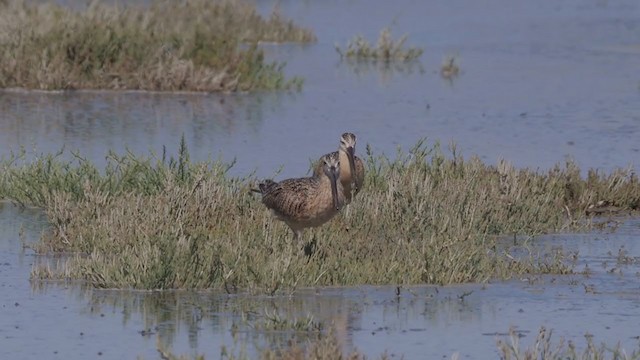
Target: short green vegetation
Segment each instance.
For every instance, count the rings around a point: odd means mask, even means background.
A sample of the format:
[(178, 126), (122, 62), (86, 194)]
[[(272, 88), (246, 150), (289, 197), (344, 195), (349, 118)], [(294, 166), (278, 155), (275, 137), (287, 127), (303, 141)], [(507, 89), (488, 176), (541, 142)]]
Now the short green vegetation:
[(552, 330), (548, 330), (543, 327), (540, 330), (533, 344), (529, 347), (524, 349), (520, 347), (520, 341), (518, 333), (513, 329), (510, 330), (510, 337), (508, 342), (502, 340), (498, 340), (497, 345), (500, 352), (500, 359), (509, 360), (532, 360), (537, 359), (560, 360), (601, 360), (608, 359), (631, 360), (636, 360), (640, 359), (640, 342), (637, 348), (630, 352), (622, 349), (619, 343), (615, 346), (608, 345), (603, 343), (598, 346), (594, 341), (593, 336), (586, 334), (585, 336), (587, 343), (584, 349), (577, 348), (575, 344), (570, 341), (567, 344), (561, 337), (555, 344), (552, 338)]
[(50, 90), (73, 89), (132, 89), (166, 91), (246, 91), (260, 89), (279, 89), (302, 86), (300, 78), (284, 79), (283, 64), (266, 62), (263, 51), (258, 47), (258, 42), (307, 42), (316, 40), (311, 31), (298, 27), (275, 12), (267, 19), (261, 17), (253, 6), (240, 0), (221, 0), (217, 1), (195, 0), (180, 1), (154, 0), (146, 7), (93, 1), (84, 9), (73, 9), (51, 3), (40, 4), (21, 0), (0, 1), (0, 87)]
[(513, 248), (500, 236), (533, 235), (550, 232), (584, 230), (592, 226), (593, 206), (602, 202), (623, 212), (640, 210), (640, 182), (631, 170), (619, 170), (607, 175), (594, 170), (583, 179), (577, 166), (570, 161), (545, 173), (515, 168), (503, 161), (497, 166), (488, 166), (476, 158), (464, 159), (453, 147), (448, 155), (435, 146), (421, 142), (407, 152), (399, 151), (395, 159), (368, 153), (364, 157), (368, 169), (365, 187), (353, 202), (325, 226), (305, 233), (304, 243), (292, 243), (292, 234), (285, 224), (274, 219), (251, 188), (257, 179), (232, 177), (227, 172), (231, 165), (218, 162), (191, 162), (184, 142), (177, 157), (148, 157), (108, 154), (109, 165), (103, 170), (76, 154), (73, 160), (64, 160), (58, 155), (43, 155), (26, 162), (21, 154), (0, 162), (0, 198), (44, 208), (52, 227), (33, 248), (41, 254), (66, 253), (67, 257), (57, 265), (47, 262), (33, 267), (33, 279), (81, 280), (97, 287), (152, 289), (185, 288), (223, 288), (230, 292), (245, 290), (270, 292), (307, 286), (371, 284), (444, 284), (486, 281), (493, 278), (503, 279), (525, 273), (570, 273), (572, 256), (560, 253), (539, 253), (532, 249)]
[(406, 35), (396, 40), (393, 39), (389, 28), (384, 28), (380, 34), (376, 45), (370, 43), (361, 36), (357, 36), (347, 43), (345, 50), (336, 45), (336, 51), (344, 58), (358, 60), (378, 60), (387, 62), (398, 61), (410, 61), (418, 58), (422, 55), (423, 50), (419, 48), (405, 48), (405, 43), (407, 39)]

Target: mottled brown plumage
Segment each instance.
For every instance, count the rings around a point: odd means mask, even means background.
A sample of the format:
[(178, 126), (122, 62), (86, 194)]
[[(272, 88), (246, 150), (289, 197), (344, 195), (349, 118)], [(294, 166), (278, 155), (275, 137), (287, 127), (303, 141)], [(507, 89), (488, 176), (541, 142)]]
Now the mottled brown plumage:
[[(348, 132), (341, 135), (339, 150), (322, 156), (338, 156), (340, 161), (340, 181), (342, 185), (347, 204), (351, 202), (353, 196), (357, 195), (364, 185), (365, 169), (363, 162), (359, 157), (355, 156), (356, 136)], [(314, 168), (314, 175), (319, 174), (322, 170), (322, 161), (319, 161)]]
[(330, 154), (322, 158), (322, 169), (318, 174), (311, 177), (287, 179), (279, 182), (271, 180), (266, 180), (259, 184), (259, 190), (253, 190), (262, 193), (262, 202), (280, 220), (286, 223), (293, 230), (296, 240), (300, 238), (303, 230), (309, 227), (316, 227), (325, 223), (338, 213), (345, 202), (345, 198), (341, 182), (337, 180), (340, 176), (340, 165), (339, 156)]

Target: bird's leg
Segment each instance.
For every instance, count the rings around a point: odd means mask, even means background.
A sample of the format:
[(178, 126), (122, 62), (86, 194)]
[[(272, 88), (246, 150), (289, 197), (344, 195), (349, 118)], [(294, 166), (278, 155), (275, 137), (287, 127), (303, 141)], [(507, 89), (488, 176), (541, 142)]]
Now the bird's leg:
[(308, 243), (304, 244), (303, 249), (306, 256), (311, 257), (315, 251), (317, 239), (316, 241), (316, 233), (314, 230), (312, 238)]
[(297, 247), (302, 237), (302, 230), (291, 228), (291, 229), (293, 233), (293, 238), (290, 244), (289, 245), (289, 249), (292, 255), (293, 253), (293, 249)]

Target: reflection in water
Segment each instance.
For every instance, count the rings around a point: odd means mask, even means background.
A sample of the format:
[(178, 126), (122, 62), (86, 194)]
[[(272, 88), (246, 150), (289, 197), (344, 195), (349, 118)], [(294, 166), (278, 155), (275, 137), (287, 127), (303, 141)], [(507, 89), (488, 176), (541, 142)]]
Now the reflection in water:
[(346, 66), (357, 78), (366, 78), (374, 75), (378, 76), (379, 85), (387, 85), (398, 78), (405, 78), (411, 76), (417, 76), (425, 74), (425, 70), (423, 64), (419, 61), (410, 61), (406, 62), (400, 61), (366, 60), (362, 60), (347, 58), (342, 58), (337, 62), (336, 67)]
[[(568, 277), (545, 277), (532, 281), (516, 281), (496, 284), (443, 287), (422, 287), (402, 288), (398, 297), (395, 287), (373, 287), (302, 290), (291, 296), (229, 295), (213, 292), (168, 291), (162, 292), (141, 292), (71, 288), (67, 290), (81, 307), (80, 314), (98, 319), (105, 314), (121, 322), (121, 328), (135, 330), (134, 344), (152, 338), (147, 352), (152, 352), (157, 341), (176, 353), (217, 354), (223, 346), (229, 349), (244, 349), (252, 356), (265, 347), (286, 347), (292, 338), (301, 344), (318, 333), (270, 328), (271, 318), (285, 319), (291, 324), (310, 317), (323, 325), (324, 333), (333, 327), (345, 353), (355, 349), (373, 357), (387, 350), (391, 356), (422, 357), (449, 357), (457, 351), (465, 356), (496, 353), (495, 338), (505, 335), (510, 327), (515, 326), (523, 337), (522, 343), (531, 342), (541, 325), (554, 329), (554, 334), (573, 340), (578, 348), (585, 345), (584, 332), (593, 333), (598, 341), (621, 342), (626, 349), (633, 349), (637, 342), (629, 337), (639, 320), (640, 300), (627, 294), (585, 293), (582, 282), (596, 283), (596, 288), (611, 280), (610, 276), (589, 278), (579, 275)], [(41, 286), (33, 291), (41, 298), (55, 292), (57, 286)], [(635, 281), (627, 278), (625, 287)], [(610, 305), (603, 307), (603, 301)]]
[[(0, 251), (6, 251), (11, 253), (19, 249), (24, 251), (24, 247), (39, 240), (34, 234), (38, 234), (46, 230), (48, 224), (46, 215), (41, 209), (35, 208), (24, 208), (10, 202), (0, 199)], [(25, 234), (33, 234), (29, 237)]]
[[(155, 338), (166, 347), (174, 349), (184, 335), (188, 339), (188, 351), (199, 352), (211, 352), (220, 351), (221, 347), (238, 344), (254, 353), (266, 347), (274, 348), (285, 346), (289, 339), (293, 338), (302, 343), (307, 337), (317, 334), (318, 328), (300, 326), (309, 322), (320, 325), (323, 332), (334, 330), (346, 353), (354, 347), (350, 339), (351, 329), (359, 328), (363, 305), (343, 296), (318, 296), (314, 293), (303, 291), (295, 296), (276, 297), (243, 295), (229, 295), (217, 292), (170, 291), (154, 291), (150, 292), (117, 290), (99, 290), (88, 287), (74, 286), (67, 290), (83, 308), (79, 313), (92, 317), (100, 317), (106, 314), (121, 318), (123, 328), (134, 328), (142, 338)], [(31, 285), (33, 293), (42, 297), (58, 290), (58, 285), (36, 282)]]
[[(280, 93), (251, 95), (187, 94), (172, 94), (133, 92), (99, 92), (87, 91), (62, 93), (4, 92), (0, 98), (0, 143), (4, 144), (0, 154), (5, 155), (11, 150), (17, 151), (21, 147), (38, 152), (56, 152), (63, 147), (81, 150), (81, 154), (103, 166), (108, 149), (123, 152), (126, 148), (136, 153), (161, 152), (163, 144), (172, 154), (178, 146), (177, 140), (184, 133), (193, 158), (203, 160), (219, 155), (212, 152), (211, 143), (228, 142), (230, 138), (249, 138), (258, 136), (263, 122), (264, 112), (278, 111), (284, 98), (295, 99), (295, 94)], [(233, 152), (229, 151), (226, 155), (233, 159)]]
[[(595, 167), (606, 170), (637, 163), (639, 148), (637, 52), (621, 52), (613, 49), (637, 43), (637, 18), (632, 16), (640, 5), (636, 0), (625, 0), (603, 7), (585, 6), (583, 1), (571, 0), (558, 4), (535, 2), (508, 4), (494, 0), (480, 6), (472, 2), (427, 1), (375, 2), (356, 0), (349, 3), (284, 1), (278, 3), (284, 14), (317, 32), (319, 42), (305, 46), (265, 46), (266, 58), (286, 62), (286, 73), (306, 79), (301, 93), (257, 94), (175, 94), (71, 92), (57, 94), (0, 92), (0, 157), (22, 146), (52, 153), (63, 147), (80, 150), (85, 157), (101, 163), (109, 149), (122, 153), (127, 147), (136, 153), (160, 152), (165, 144), (173, 155), (183, 132), (195, 161), (221, 156), (224, 160), (239, 160), (232, 172), (243, 175), (257, 169), (257, 177), (267, 177), (284, 164), (283, 178), (305, 175), (310, 161), (335, 148), (335, 139), (346, 130), (357, 134), (362, 145), (371, 144), (374, 153), (394, 154), (398, 145), (408, 149), (423, 137), (443, 143), (455, 142), (464, 156), (476, 155), (490, 164), (504, 157), (518, 167), (549, 168), (571, 155), (582, 168)], [(378, 65), (341, 66), (334, 46), (359, 33), (371, 39), (392, 20), (394, 32), (410, 34), (412, 44), (426, 49), (415, 69)], [(463, 75), (456, 78), (454, 87), (439, 74), (443, 54), (457, 54), (464, 59)], [(264, 1), (257, 6), (270, 11), (274, 2)]]
[[(177, 129), (188, 124), (197, 136), (205, 128), (213, 127), (213, 131), (231, 134), (237, 131), (238, 122), (244, 123), (250, 130), (256, 131), (262, 119), (262, 104), (265, 100), (260, 97), (227, 96), (194, 94), (172, 95), (138, 92), (129, 93), (115, 92), (43, 93), (18, 93), (6, 93), (0, 104), (4, 117), (3, 130), (20, 133), (24, 130), (44, 131), (44, 135), (60, 135), (66, 140), (80, 139), (102, 135), (108, 137), (135, 132), (147, 136), (164, 129)], [(272, 95), (268, 102), (274, 102), (278, 96)]]
[[(286, 73), (306, 78), (302, 93), (258, 94), (160, 94), (133, 92), (0, 93), (0, 157), (22, 148), (53, 153), (65, 146), (102, 165), (108, 150), (161, 153), (163, 144), (174, 155), (183, 132), (194, 161), (220, 156), (226, 160), (239, 159), (235, 171), (243, 175), (257, 168), (257, 177), (271, 176), (280, 165), (286, 165), (281, 177), (303, 176), (311, 160), (335, 148), (335, 140), (344, 130), (356, 133), (362, 145), (370, 143), (375, 154), (393, 154), (399, 144), (406, 149), (423, 137), (447, 143), (453, 139), (467, 157), (476, 154), (489, 163), (504, 157), (515, 165), (544, 169), (571, 155), (581, 167), (596, 167), (606, 170), (638, 161), (638, 51), (619, 51), (638, 42), (638, 0), (590, 3), (574, 0), (560, 2), (448, 1), (279, 1), (283, 13), (317, 32), (319, 42), (308, 46), (277, 46), (266, 48), (267, 57), (287, 62)], [(393, 288), (372, 287), (300, 291), (292, 296), (273, 297), (218, 294), (214, 292), (145, 292), (107, 291), (68, 285), (29, 283), (29, 272), (35, 257), (22, 249), (22, 242), (35, 242), (46, 224), (43, 213), (0, 202), (0, 358), (100, 358), (157, 358), (156, 339), (172, 347), (176, 354), (201, 353), (215, 359), (222, 346), (245, 341), (252, 349), (304, 334), (256, 330), (270, 314), (302, 318), (310, 315), (327, 326), (336, 326), (345, 348), (357, 347), (372, 358), (385, 351), (410, 358), (442, 358), (460, 351), (461, 357), (490, 358), (496, 355), (495, 336), (515, 326), (526, 336), (520, 342), (529, 344), (541, 325), (581, 347), (587, 330), (597, 340), (634, 349), (640, 315), (640, 297), (638, 292), (640, 220), (629, 221), (614, 233), (553, 236), (536, 239), (536, 243), (578, 252), (577, 274), (560, 277), (533, 277), (495, 284), (403, 289), (398, 299)], [(339, 63), (333, 46), (359, 33), (372, 38), (393, 19), (395, 30), (410, 34), (412, 43), (425, 48), (419, 67), (407, 69)], [(464, 58), (463, 73), (451, 87), (438, 74), (442, 54), (455, 53)], [(268, 1), (257, 4), (269, 12), (274, 3)]]
[[(65, 358), (94, 358), (99, 351), (106, 358), (156, 357), (158, 344), (177, 354), (205, 354), (207, 358), (217, 356), (223, 347), (230, 351), (246, 350), (250, 356), (267, 347), (286, 346), (291, 338), (300, 343), (317, 335), (314, 327), (299, 326), (310, 321), (322, 325), (324, 333), (333, 328), (345, 353), (355, 348), (372, 357), (387, 351), (390, 355), (417, 358), (449, 357), (458, 351), (461, 355), (489, 357), (496, 353), (495, 339), (514, 325), (525, 337), (521, 343), (530, 343), (541, 325), (554, 330), (555, 335), (575, 342), (578, 349), (585, 344), (583, 334), (587, 331), (598, 341), (621, 342), (625, 349), (634, 349), (638, 342), (631, 338), (640, 320), (640, 300), (637, 289), (637, 277), (640, 272), (640, 245), (634, 240), (640, 230), (640, 219), (629, 219), (613, 233), (545, 236), (534, 241), (541, 246), (555, 246), (579, 253), (576, 274), (567, 276), (532, 276), (508, 282), (443, 287), (429, 286), (401, 288), (398, 296), (395, 287), (362, 287), (315, 289), (300, 289), (291, 295), (270, 296), (245, 294), (228, 295), (219, 291), (152, 291), (100, 290), (80, 285), (36, 282), (29, 282), (28, 275), (35, 257), (20, 250), (22, 241), (33, 242), (47, 225), (41, 211), (19, 208), (7, 203), (0, 203), (0, 287), (0, 335), (12, 340), (0, 348), (0, 357), (47, 358), (54, 352)], [(288, 327), (313, 331), (292, 331)]]
[[(535, 2), (507, 4), (494, 0), (479, 6), (472, 2), (427, 1), (375, 2), (356, 0), (347, 5), (334, 1), (308, 2), (278, 1), (284, 14), (317, 32), (319, 42), (305, 46), (283, 45), (265, 47), (266, 58), (286, 62), (286, 73), (306, 79), (301, 93), (257, 94), (175, 94), (72, 92), (55, 94), (0, 92), (0, 157), (22, 146), (52, 153), (63, 147), (80, 150), (85, 157), (103, 164), (107, 150), (160, 153), (164, 144), (173, 155), (183, 132), (194, 160), (221, 157), (227, 161), (238, 160), (233, 174), (244, 175), (254, 170), (259, 178), (268, 177), (283, 164), (283, 178), (305, 175), (310, 161), (335, 148), (335, 139), (346, 130), (357, 134), (361, 145), (371, 144), (374, 153), (393, 155), (399, 145), (406, 149), (424, 137), (444, 144), (454, 141), (464, 156), (476, 155), (490, 164), (504, 157), (518, 167), (547, 169), (571, 156), (583, 170), (591, 166), (606, 170), (637, 163), (639, 151), (637, 52), (615, 50), (638, 42), (636, 13), (640, 3), (634, 0), (623, 0), (600, 7), (585, 5), (583, 1), (569, 0), (560, 4)], [(343, 43), (358, 33), (372, 39), (392, 20), (394, 32), (409, 34), (412, 44), (426, 50), (419, 62), (406, 68), (371, 64), (353, 66), (340, 61), (333, 44)], [(462, 74), (453, 85), (439, 75), (444, 54), (455, 54), (464, 59)], [(273, 8), (273, 1), (257, 4), (267, 13)]]

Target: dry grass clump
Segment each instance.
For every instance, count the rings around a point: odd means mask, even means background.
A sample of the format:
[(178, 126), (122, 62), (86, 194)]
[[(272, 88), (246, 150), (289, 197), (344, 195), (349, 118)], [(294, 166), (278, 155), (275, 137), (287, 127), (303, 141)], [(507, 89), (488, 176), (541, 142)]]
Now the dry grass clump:
[(614, 347), (609, 346), (603, 343), (599, 347), (594, 343), (593, 336), (586, 334), (585, 337), (587, 342), (585, 350), (578, 350), (572, 342), (565, 343), (562, 337), (555, 345), (552, 341), (552, 330), (547, 331), (543, 326), (539, 331), (534, 343), (529, 348), (521, 349), (519, 342), (519, 335), (514, 329), (510, 329), (510, 334), (508, 343), (500, 339), (496, 342), (500, 353), (500, 359), (509, 360), (513, 359), (532, 360), (538, 359), (561, 360), (597, 360), (612, 359), (625, 360), (640, 359), (640, 342), (638, 348), (629, 353), (622, 349), (619, 343)]
[(405, 48), (404, 46), (407, 39), (407, 34), (396, 40), (393, 39), (389, 28), (384, 28), (381, 32), (379, 36), (377, 45), (373, 45), (361, 36), (357, 36), (347, 44), (346, 49), (343, 49), (336, 45), (336, 50), (343, 58), (359, 60), (378, 60), (387, 62), (398, 61), (412, 61), (422, 56), (423, 50), (419, 48)]
[[(110, 165), (103, 172), (78, 156), (71, 163), (47, 155), (27, 164), (5, 159), (0, 176), (0, 197), (44, 207), (51, 222), (51, 231), (44, 235), (35, 249), (42, 253), (66, 252), (74, 254), (59, 266), (46, 264), (34, 266), (32, 277), (44, 279), (79, 279), (99, 287), (158, 289), (175, 288), (224, 288), (230, 293), (242, 289), (255, 289), (272, 293), (280, 289), (322, 285), (452, 283), (485, 281), (491, 278), (505, 278), (524, 273), (565, 273), (571, 270), (561, 254), (541, 254), (502, 247), (496, 235), (530, 234), (585, 229), (590, 225), (587, 209), (602, 200), (626, 210), (638, 210), (640, 206), (640, 185), (632, 172), (621, 170), (608, 175), (592, 171), (587, 179), (581, 178), (579, 169), (571, 162), (556, 167), (545, 174), (515, 169), (504, 161), (496, 167), (483, 164), (479, 159), (464, 160), (453, 148), (451, 156), (445, 156), (439, 148), (421, 142), (408, 152), (399, 151), (395, 159), (368, 153), (366, 186), (355, 201), (337, 217), (323, 227), (306, 233), (305, 244), (291, 244), (292, 235), (283, 223), (276, 221), (249, 190), (256, 179), (229, 177), (227, 163), (192, 163), (183, 145), (177, 159), (160, 159), (110, 155)], [(311, 255), (304, 256), (303, 245)]]
[(73, 10), (53, 3), (37, 4), (20, 0), (0, 1), (0, 88), (15, 87), (50, 90), (65, 89), (131, 89), (170, 91), (242, 91), (258, 89), (279, 89), (302, 85), (299, 78), (285, 80), (282, 69), (283, 64), (265, 62), (263, 51), (256, 46), (259, 41), (313, 41), (315, 36), (308, 30), (299, 28), (276, 12), (268, 19), (262, 18), (253, 6), (237, 0), (206, 1), (202, 0), (190, 0), (179, 2), (164, 0), (154, 0), (149, 7), (123, 6), (93, 1), (84, 10)]

